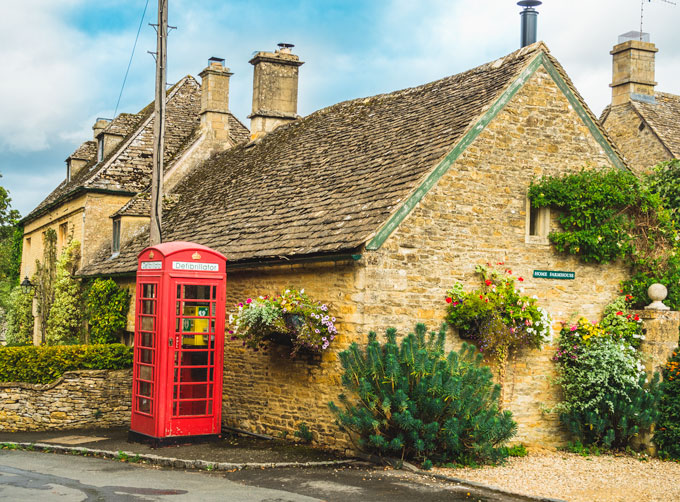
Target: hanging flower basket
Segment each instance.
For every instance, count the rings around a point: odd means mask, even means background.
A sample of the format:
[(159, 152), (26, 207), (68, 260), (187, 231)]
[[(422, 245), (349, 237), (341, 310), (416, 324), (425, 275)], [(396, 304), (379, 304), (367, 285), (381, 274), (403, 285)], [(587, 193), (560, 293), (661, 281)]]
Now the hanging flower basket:
[(237, 304), (237, 314), (230, 317), (232, 339), (241, 339), (244, 346), (255, 351), (266, 350), (272, 343), (290, 348), (291, 358), (303, 353), (310, 354), (320, 354), (329, 348), (337, 333), (335, 326), (336, 319), (330, 314), (328, 305), (312, 300), (301, 290), (288, 289), (278, 295), (249, 298), (244, 302)]

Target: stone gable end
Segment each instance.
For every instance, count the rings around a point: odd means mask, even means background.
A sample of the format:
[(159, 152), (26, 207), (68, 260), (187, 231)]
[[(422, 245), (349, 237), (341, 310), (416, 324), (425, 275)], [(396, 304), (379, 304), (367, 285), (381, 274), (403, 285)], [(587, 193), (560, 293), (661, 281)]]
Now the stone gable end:
[(641, 173), (647, 171), (657, 163), (674, 158), (663, 144), (657, 135), (633, 108), (629, 103), (611, 108), (604, 122), (608, 132), (614, 139), (630, 163), (633, 170), (637, 173)]
[[(605, 305), (617, 295), (619, 282), (626, 277), (623, 265), (583, 265), (575, 257), (561, 256), (548, 244), (526, 243), (526, 197), (531, 178), (575, 172), (584, 167), (613, 164), (548, 73), (541, 66), (487, 126), (377, 251), (366, 253), (366, 284), (372, 284), (365, 294), (365, 325), (381, 330), (389, 326), (397, 327), (402, 334), (408, 333), (416, 322), (425, 322), (430, 328), (438, 328), (444, 319), (446, 291), (458, 280), (468, 289), (480, 287), (480, 282), (474, 271), (477, 264), (504, 262), (500, 269), (510, 268), (515, 277), (522, 277), (525, 294), (538, 296), (540, 303), (554, 318), (553, 339), (543, 350), (519, 354), (509, 362), (504, 388), (505, 406), (512, 410), (519, 425), (518, 442), (554, 444), (561, 439), (557, 417), (542, 414), (541, 408), (555, 403), (556, 389), (549, 381), (554, 372), (552, 358), (560, 325), (575, 315), (583, 315), (592, 320), (598, 319)], [(575, 280), (533, 279), (533, 270), (575, 271)], [(551, 229), (558, 227), (553, 214)]]

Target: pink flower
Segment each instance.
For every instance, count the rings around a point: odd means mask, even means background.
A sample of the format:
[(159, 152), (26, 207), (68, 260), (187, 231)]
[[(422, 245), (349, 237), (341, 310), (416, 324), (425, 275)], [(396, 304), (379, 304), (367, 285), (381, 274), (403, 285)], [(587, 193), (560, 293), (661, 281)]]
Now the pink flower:
[(571, 330), (572, 332), (577, 330), (577, 325), (573, 325), (571, 328)]
[(452, 304), (455, 306), (459, 304), (460, 303), (457, 301)]
[(246, 304), (248, 304), (252, 303), (252, 299), (250, 298), (249, 297), (246, 301)]

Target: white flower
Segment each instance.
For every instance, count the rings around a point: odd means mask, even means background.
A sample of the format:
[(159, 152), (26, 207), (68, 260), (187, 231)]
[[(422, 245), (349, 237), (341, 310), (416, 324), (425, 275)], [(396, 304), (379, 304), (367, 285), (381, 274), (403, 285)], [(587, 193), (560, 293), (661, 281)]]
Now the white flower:
[(233, 324), (233, 322), (234, 318), (232, 314), (230, 314), (229, 317), (229, 324)]
[(304, 294), (304, 289), (300, 290), (300, 293), (303, 294)]

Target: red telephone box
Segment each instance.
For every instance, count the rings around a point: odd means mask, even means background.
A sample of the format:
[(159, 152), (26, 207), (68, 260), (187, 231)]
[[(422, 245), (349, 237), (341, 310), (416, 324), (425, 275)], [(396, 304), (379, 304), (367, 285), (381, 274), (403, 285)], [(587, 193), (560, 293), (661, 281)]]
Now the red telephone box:
[(129, 433), (130, 440), (150, 443), (155, 446), (216, 439), (221, 431), (221, 416), (226, 284), (226, 257), (208, 247), (188, 242), (170, 242), (146, 248), (139, 254), (136, 287), (136, 304), (131, 425)]

